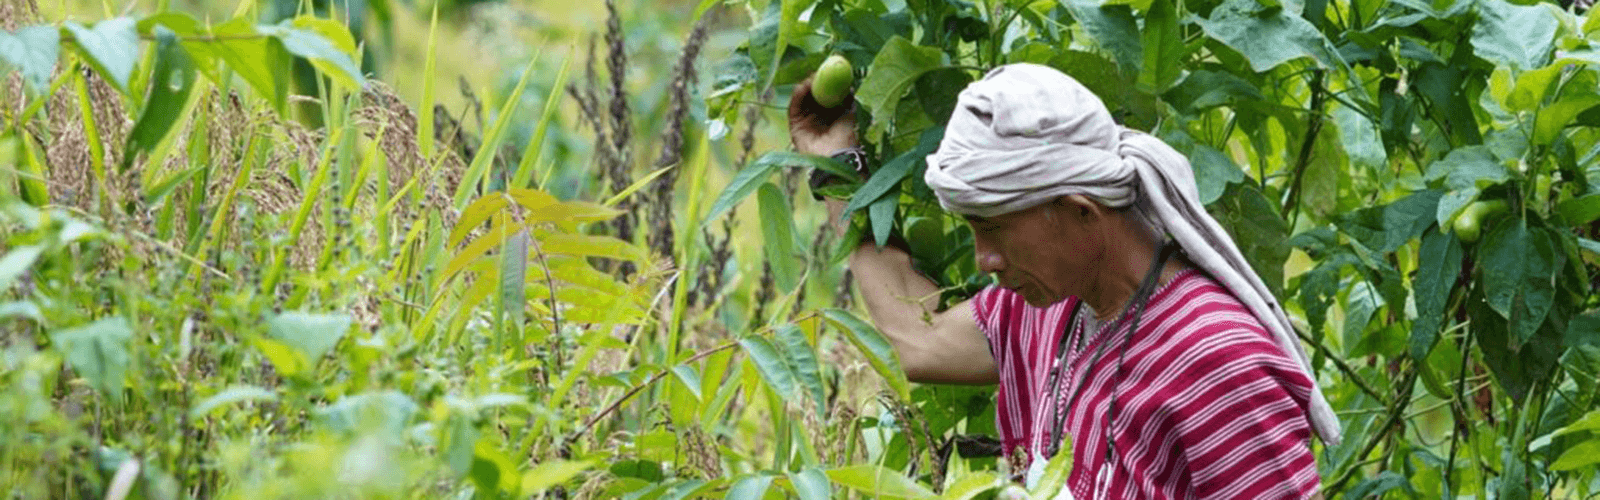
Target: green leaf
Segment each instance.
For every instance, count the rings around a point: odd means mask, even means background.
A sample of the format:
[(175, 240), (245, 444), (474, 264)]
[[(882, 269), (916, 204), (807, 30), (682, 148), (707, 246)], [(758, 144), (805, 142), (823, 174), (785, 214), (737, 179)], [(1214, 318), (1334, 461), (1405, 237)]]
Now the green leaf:
[(268, 321), (270, 337), (296, 350), (310, 366), (314, 366), (347, 332), (351, 324), (350, 316), (339, 314), (314, 314), (303, 312), (291, 311), (276, 315)]
[(925, 161), (922, 157), (916, 156), (917, 150), (913, 150), (890, 161), (881, 168), (874, 172), (871, 178), (857, 190), (844, 210), (843, 214), (847, 217), (853, 212), (866, 207), (878, 201), (903, 181), (918, 161)]
[(183, 49), (174, 32), (158, 25), (155, 30), (157, 42), (151, 86), (143, 108), (128, 137), (127, 153), (123, 155), (122, 169), (126, 169), (139, 154), (150, 151), (180, 127), (175, 126), (183, 113), (194, 85), (196, 71), (188, 52)]
[(577, 461), (556, 460), (542, 463), (532, 469), (522, 476), (520, 484), (520, 491), (522, 495), (534, 495), (566, 482), (580, 474), (594, 467), (597, 463), (591, 460)]
[(218, 408), (246, 401), (277, 401), (277, 394), (257, 386), (247, 385), (232, 386), (209, 397), (194, 406), (190, 412), (190, 418), (201, 418)]
[(1537, 115), (1532, 143), (1536, 145), (1547, 145), (1552, 143), (1564, 128), (1575, 124), (1579, 115), (1600, 105), (1600, 96), (1591, 93), (1571, 96), (1562, 99), (1551, 105), (1540, 110)]
[(1172, 0), (1156, 0), (1151, 2), (1149, 8), (1145, 13), (1145, 21), (1142, 32), (1143, 44), (1143, 64), (1137, 82), (1138, 89), (1147, 93), (1158, 94), (1164, 92), (1181, 76), (1184, 69), (1183, 58), (1187, 53), (1185, 49), (1175, 7)]
[(1544, 101), (1564, 70), (1565, 64), (1556, 64), (1535, 70), (1527, 71), (1517, 76), (1515, 85), (1506, 97), (1505, 104), (1508, 111), (1533, 111)]
[(1200, 69), (1190, 73), (1176, 86), (1164, 93), (1164, 98), (1176, 108), (1188, 114), (1194, 114), (1215, 107), (1245, 102), (1260, 101), (1266, 99), (1254, 84), (1229, 72)]
[(1513, 348), (1529, 340), (1539, 328), (1554, 304), (1555, 274), (1562, 265), (1565, 255), (1555, 252), (1555, 244), (1546, 232), (1537, 228), (1530, 229), (1524, 219), (1517, 217), (1505, 218), (1484, 238), (1479, 266), (1488, 305), (1503, 318), (1507, 320)]
[(128, 349), (133, 334), (126, 320), (119, 317), (105, 319), (80, 327), (52, 332), (51, 341), (62, 354), (77, 375), (87, 380), (90, 385), (114, 401), (120, 400), (125, 383), (124, 374), (130, 359)]
[(86, 55), (85, 59), (120, 91), (130, 92), (128, 85), (139, 56), (139, 41), (135, 20), (127, 16), (99, 21), (92, 29), (75, 22), (68, 22), (63, 26), (73, 37), (75, 44)]
[(1576, 226), (1586, 224), (1600, 218), (1600, 193), (1592, 193), (1587, 195), (1563, 201), (1556, 206), (1556, 213), (1561, 217), (1563, 225)]
[(900, 498), (922, 498), (934, 496), (933, 492), (920, 484), (906, 477), (897, 471), (873, 464), (862, 464), (831, 469), (824, 472), (835, 483), (857, 491), (875, 498), (881, 497)]
[(1341, 218), (1339, 225), (1344, 231), (1370, 249), (1382, 253), (1392, 252), (1421, 234), (1433, 224), (1442, 192), (1435, 190), (1422, 190), (1414, 193), (1384, 206), (1362, 209)]
[(788, 473), (790, 485), (800, 500), (828, 500), (832, 498), (832, 487), (827, 476), (820, 469), (808, 468), (800, 471)]
[(757, 336), (751, 336), (740, 340), (739, 342), (762, 377), (772, 389), (786, 401), (793, 401), (797, 393), (798, 388), (795, 381), (795, 375), (790, 367), (767, 339)]
[(891, 233), (898, 205), (898, 194), (892, 194), (879, 199), (869, 207), (868, 212), (869, 220), (873, 237), (876, 244), (881, 247), (886, 245)]
[(779, 164), (771, 158), (778, 153), (769, 153), (759, 158), (739, 171), (713, 203), (711, 208), (705, 219), (706, 223), (715, 220), (758, 189), (777, 168)]
[[(280, 40), (275, 37), (263, 37), (246, 18), (238, 18), (216, 26), (210, 32), (219, 40), (206, 46), (240, 77), (252, 86), (260, 96), (267, 100), (275, 111), (282, 113), (286, 111), (290, 65), (291, 60)], [(216, 82), (221, 86), (228, 82)]]
[(794, 216), (789, 206), (787, 198), (777, 186), (771, 183), (760, 185), (758, 197), (761, 224), (764, 241), (763, 249), (778, 289), (785, 294), (791, 291), (798, 285), (805, 268), (804, 259), (796, 256)]
[(1280, 296), (1283, 284), (1283, 264), (1290, 254), (1288, 227), (1271, 202), (1251, 183), (1231, 184), (1224, 195), (1218, 200), (1213, 208), (1218, 222), (1233, 238), (1238, 245), (1242, 254), (1268, 287)]
[(1576, 347), (1582, 345), (1600, 345), (1600, 311), (1573, 317), (1568, 324), (1568, 329), (1564, 337), (1563, 345), (1567, 347)]
[(1387, 154), (1380, 136), (1380, 132), (1376, 124), (1354, 109), (1339, 103), (1333, 107), (1333, 118), (1339, 132), (1341, 143), (1353, 166), (1360, 166), (1374, 169), (1385, 168), (1388, 164)]
[(776, 329), (777, 347), (783, 351), (783, 357), (789, 365), (801, 389), (805, 390), (813, 402), (819, 419), (826, 417), (826, 391), (820, 372), (820, 366), (815, 349), (798, 326), (791, 324), (785, 324)]
[(1472, 29), (1471, 42), (1474, 54), (1490, 62), (1522, 70), (1538, 68), (1544, 65), (1554, 47), (1555, 38), (1561, 24), (1553, 10), (1542, 5), (1515, 5), (1508, 1), (1485, 1), (1476, 3), (1478, 18)]
[(1242, 169), (1223, 153), (1209, 146), (1197, 145), (1189, 155), (1202, 205), (1209, 205), (1221, 197), (1229, 185), (1245, 181), (1245, 175)]
[(971, 500), (1009, 484), (996, 473), (987, 471), (980, 472), (970, 472), (954, 480), (952, 484), (947, 488), (939, 498), (946, 500)]
[(1066, 484), (1071, 472), (1074, 458), (1072, 439), (1070, 435), (1063, 435), (1059, 451), (1047, 461), (1042, 476), (1039, 477), (1034, 490), (1030, 492), (1033, 497), (1045, 499), (1056, 498), (1057, 494)]
[(888, 41), (874, 59), (856, 94), (857, 100), (874, 116), (879, 118), (874, 122), (881, 123), (886, 122), (895, 115), (895, 108), (904, 94), (924, 73), (941, 68), (944, 61), (944, 54), (939, 48), (918, 46), (904, 38), (897, 36)]
[(52, 26), (33, 26), (22, 28), (15, 32), (0, 31), (0, 60), (21, 73), (27, 82), (33, 85), (35, 89), (42, 90), (48, 87), (59, 55), (60, 45), (60, 31)]
[(1447, 303), (1459, 275), (1464, 252), (1459, 240), (1452, 234), (1442, 233), (1435, 227), (1424, 235), (1418, 255), (1418, 268), (1414, 283), (1414, 301), (1417, 312), (1410, 341), (1410, 352), (1413, 359), (1426, 359), (1444, 322)]
[(827, 309), (822, 311), (823, 317), (842, 329), (851, 343), (866, 357), (869, 364), (888, 383), (890, 388), (903, 400), (910, 401), (910, 387), (892, 344), (872, 326), (849, 312), (841, 309)]
[(1586, 431), (1600, 431), (1600, 409), (1596, 409), (1590, 411), (1566, 426), (1556, 431), (1554, 435), (1563, 435)]
[(509, 238), (502, 247), (499, 272), (499, 306), (501, 326), (500, 332), (511, 331), (521, 331), (527, 299), (526, 292), (526, 279), (530, 241), (528, 230), (523, 229)]
[(1293, 59), (1309, 57), (1323, 67), (1331, 67), (1339, 64), (1340, 60), (1325, 37), (1309, 22), (1282, 9), (1264, 8), (1254, 0), (1227, 0), (1211, 12), (1210, 18), (1196, 18), (1195, 22), (1211, 37), (1236, 50), (1247, 59), (1255, 72), (1265, 72)]
[(321, 72), (347, 88), (360, 89), (364, 83), (364, 78), (348, 53), (342, 52), (320, 34), (312, 31), (293, 27), (289, 19), (277, 25), (264, 25), (256, 27), (261, 33), (276, 38), (287, 52), (306, 59)]
[(764, 473), (758, 473), (740, 479), (730, 487), (724, 498), (730, 500), (760, 500), (765, 496), (775, 477)]
[(45, 249), (42, 245), (17, 246), (0, 258), (0, 292), (4, 292), (10, 289), (14, 281), (28, 271)]
[(1144, 59), (1140, 33), (1132, 11), (1127, 5), (1104, 5), (1097, 0), (1058, 0), (1098, 45), (1114, 58), (1124, 73), (1131, 75), (1140, 74)]
[(1587, 467), (1600, 463), (1600, 438), (1592, 438), (1568, 449), (1554, 462), (1550, 466), (1550, 470), (1561, 471), (1569, 471)]

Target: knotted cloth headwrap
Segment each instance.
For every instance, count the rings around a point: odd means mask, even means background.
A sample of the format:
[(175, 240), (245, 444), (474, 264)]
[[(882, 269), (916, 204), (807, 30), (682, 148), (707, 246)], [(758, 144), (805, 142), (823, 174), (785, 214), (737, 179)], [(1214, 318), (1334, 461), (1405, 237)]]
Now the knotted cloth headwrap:
[(1307, 357), (1281, 307), (1230, 238), (1202, 206), (1188, 159), (1159, 139), (1116, 124), (1100, 99), (1074, 79), (1052, 68), (1030, 64), (1015, 64), (996, 68), (961, 92), (938, 151), (928, 157), (925, 178), (945, 209), (967, 215), (989, 217), (1022, 210), (1065, 195), (1083, 195), (1111, 208), (1137, 206), (1161, 230), (1171, 235), (1193, 262), (1225, 286), (1267, 327), (1282, 350), (1298, 362), (1312, 383), (1310, 417), (1313, 428), (1327, 445), (1340, 442), (1340, 425), (1317, 385)]

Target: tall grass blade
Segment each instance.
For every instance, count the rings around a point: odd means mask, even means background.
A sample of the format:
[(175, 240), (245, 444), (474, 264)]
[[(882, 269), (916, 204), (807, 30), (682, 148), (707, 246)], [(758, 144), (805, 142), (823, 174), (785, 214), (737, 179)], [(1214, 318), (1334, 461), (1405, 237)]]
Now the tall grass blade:
[(423, 82), (423, 88), (419, 111), (417, 136), (417, 142), (423, 158), (431, 158), (435, 151), (435, 118), (434, 107), (436, 98), (435, 91), (437, 31), (439, 2), (434, 2), (432, 10), (426, 49), (427, 53), (422, 76)]
[(536, 169), (537, 161), (541, 156), (549, 125), (553, 122), (555, 113), (561, 101), (562, 91), (565, 87), (569, 76), (569, 72), (574, 56), (569, 56), (564, 63), (546, 98), (543, 110), (535, 129), (523, 151), (523, 157), (507, 189), (523, 188), (528, 187), (529, 180)]
[(506, 130), (511, 122), (524, 90), (539, 61), (537, 56), (531, 60), (521, 76), (517, 85), (502, 105), (499, 113), (483, 140), (481, 146), (472, 160), (455, 193), (454, 206), (458, 209), (463, 208), (474, 193), (474, 187), (479, 184), (498, 152)]

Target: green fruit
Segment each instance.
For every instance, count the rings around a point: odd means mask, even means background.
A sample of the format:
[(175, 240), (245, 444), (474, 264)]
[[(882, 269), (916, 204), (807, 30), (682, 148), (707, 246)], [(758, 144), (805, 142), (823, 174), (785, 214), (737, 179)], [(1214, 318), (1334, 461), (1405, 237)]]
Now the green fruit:
[(1477, 201), (1467, 206), (1454, 222), (1453, 227), (1459, 239), (1465, 242), (1475, 242), (1480, 236), (1482, 223), (1489, 218), (1507, 210), (1508, 206), (1504, 200), (1490, 200), (1488, 201)]
[(853, 83), (853, 68), (849, 61), (842, 56), (835, 54), (826, 59), (818, 70), (812, 84), (812, 94), (815, 100), (824, 107), (831, 108), (840, 105), (848, 94)]

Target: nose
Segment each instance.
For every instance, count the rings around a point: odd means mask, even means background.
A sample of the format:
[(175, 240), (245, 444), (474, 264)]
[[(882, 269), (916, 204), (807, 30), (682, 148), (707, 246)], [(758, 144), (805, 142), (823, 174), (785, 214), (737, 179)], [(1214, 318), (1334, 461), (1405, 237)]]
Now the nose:
[(975, 243), (975, 256), (980, 272), (995, 274), (1001, 273), (1005, 268), (1005, 262), (1001, 255), (990, 245), (985, 244), (980, 238)]

